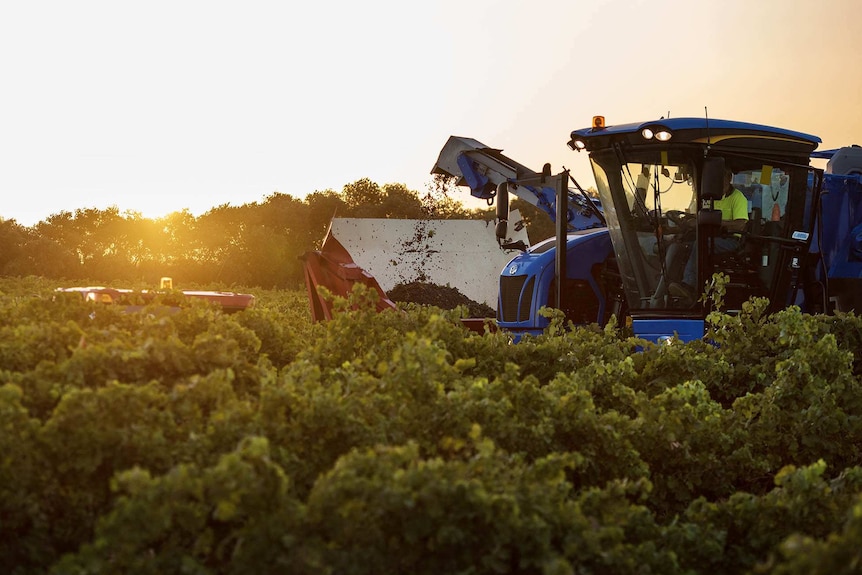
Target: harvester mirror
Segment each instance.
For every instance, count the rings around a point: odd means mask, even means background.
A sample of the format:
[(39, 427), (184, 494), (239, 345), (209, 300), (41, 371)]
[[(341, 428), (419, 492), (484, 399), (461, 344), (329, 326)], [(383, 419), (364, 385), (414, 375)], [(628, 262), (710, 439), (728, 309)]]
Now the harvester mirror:
[(700, 196), (702, 200), (718, 200), (722, 198), (724, 194), (724, 185), (725, 159), (722, 157), (709, 157), (704, 159), (701, 182)]
[(496, 201), (496, 212), (497, 224), (495, 230), (496, 237), (501, 240), (505, 240), (508, 232), (507, 226), (509, 211), (509, 205), (508, 182), (502, 182), (497, 186)]

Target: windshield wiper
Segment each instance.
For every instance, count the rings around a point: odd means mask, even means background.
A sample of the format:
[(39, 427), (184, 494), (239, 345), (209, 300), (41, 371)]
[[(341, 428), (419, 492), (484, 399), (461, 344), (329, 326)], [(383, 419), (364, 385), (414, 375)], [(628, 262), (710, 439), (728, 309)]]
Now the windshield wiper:
[(589, 209), (598, 219), (602, 223), (603, 227), (607, 227), (607, 222), (605, 217), (601, 210), (600, 211), (593, 201), (593, 200), (574, 178), (565, 166), (562, 168), (567, 171), (569, 175), (569, 178), (581, 195)]

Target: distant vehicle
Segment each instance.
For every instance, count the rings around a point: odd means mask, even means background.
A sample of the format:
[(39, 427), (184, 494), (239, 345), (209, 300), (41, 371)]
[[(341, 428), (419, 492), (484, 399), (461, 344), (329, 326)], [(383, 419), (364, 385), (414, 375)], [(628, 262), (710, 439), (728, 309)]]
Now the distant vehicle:
[(78, 294), (86, 301), (109, 304), (121, 305), (128, 311), (136, 311), (153, 302), (160, 295), (175, 299), (178, 297), (189, 300), (204, 300), (217, 305), (225, 312), (230, 313), (249, 309), (255, 306), (255, 295), (220, 291), (173, 290), (171, 278), (161, 278), (161, 290), (133, 290), (99, 286), (95, 287), (80, 287), (58, 288), (56, 292)]

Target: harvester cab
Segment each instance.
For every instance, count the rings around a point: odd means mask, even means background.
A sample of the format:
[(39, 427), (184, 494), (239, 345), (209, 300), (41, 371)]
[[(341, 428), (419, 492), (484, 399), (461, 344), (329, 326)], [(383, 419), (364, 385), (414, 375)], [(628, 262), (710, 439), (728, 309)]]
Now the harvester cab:
[(805, 273), (821, 189), (822, 171), (809, 167), (809, 157), (820, 141), (816, 136), (749, 123), (701, 118), (679, 118), (613, 126), (597, 120), (592, 127), (571, 132), (570, 148), (588, 152), (617, 261), (628, 310), (637, 334), (650, 340), (677, 334), (684, 339), (702, 337), (708, 305), (700, 297), (717, 271), (728, 275), (724, 305), (732, 311), (753, 295), (769, 298), (772, 311), (794, 304), (811, 276)]

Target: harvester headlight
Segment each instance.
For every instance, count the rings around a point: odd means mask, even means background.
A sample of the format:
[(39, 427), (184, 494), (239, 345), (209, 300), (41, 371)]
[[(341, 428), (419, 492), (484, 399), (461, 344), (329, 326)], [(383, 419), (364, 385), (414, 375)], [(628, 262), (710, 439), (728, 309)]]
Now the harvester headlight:
[(654, 126), (646, 127), (641, 130), (642, 137), (646, 140), (650, 140), (654, 139), (663, 142), (669, 141), (672, 137), (672, 132), (661, 126)]
[(584, 141), (580, 140), (572, 140), (568, 142), (568, 146), (573, 150), (580, 151), (585, 149), (586, 145)]

